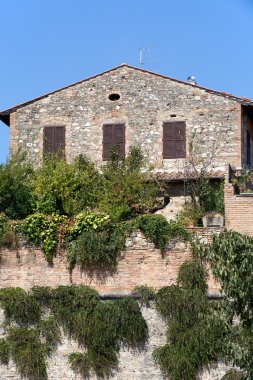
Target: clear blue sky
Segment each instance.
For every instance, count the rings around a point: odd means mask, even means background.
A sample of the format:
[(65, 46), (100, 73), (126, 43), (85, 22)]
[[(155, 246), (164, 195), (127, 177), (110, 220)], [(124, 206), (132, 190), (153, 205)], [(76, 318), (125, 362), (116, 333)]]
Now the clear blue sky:
[[(253, 98), (253, 0), (35, 0), (0, 0), (0, 44), (1, 48), (0, 65), (0, 111), (4, 109), (106, 70), (123, 63), (139, 66), (139, 48), (153, 45), (157, 46), (148, 53), (144, 53), (144, 62), (143, 68), (176, 78), (184, 80), (191, 74), (196, 76), (198, 84), (214, 89), (229, 92), (239, 96)], [(0, 162), (4, 162), (8, 155), (8, 128), (0, 121)]]

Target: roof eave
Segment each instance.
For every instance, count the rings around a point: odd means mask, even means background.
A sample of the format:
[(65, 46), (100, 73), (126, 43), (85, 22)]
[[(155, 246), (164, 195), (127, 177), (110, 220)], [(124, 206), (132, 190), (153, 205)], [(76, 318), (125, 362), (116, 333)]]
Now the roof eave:
[(9, 114), (1, 113), (0, 116), (0, 120), (5, 124), (8, 126), (10, 126), (10, 112)]

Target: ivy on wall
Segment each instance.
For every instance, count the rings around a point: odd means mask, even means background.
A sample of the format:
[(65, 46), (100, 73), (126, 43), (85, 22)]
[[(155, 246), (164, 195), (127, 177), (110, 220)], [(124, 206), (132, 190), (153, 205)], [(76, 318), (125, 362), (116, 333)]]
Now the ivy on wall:
[(188, 261), (181, 266), (178, 277), (178, 282), (181, 286), (171, 286), (165, 287), (158, 291), (156, 299), (156, 308), (168, 322), (167, 329), (167, 344), (156, 349), (153, 354), (155, 360), (159, 365), (164, 375), (172, 380), (192, 380), (196, 379), (199, 372), (203, 367), (224, 357), (224, 346), (227, 334), (227, 326), (228, 322), (219, 311), (219, 307), (215, 303), (211, 303), (208, 299), (206, 293), (206, 283), (205, 285), (206, 274), (204, 269), (200, 263), (196, 261)]
[(66, 335), (76, 340), (83, 349), (83, 353), (73, 353), (69, 355), (69, 362), (72, 369), (87, 378), (92, 370), (101, 378), (108, 377), (117, 367), (120, 344), (133, 348), (142, 347), (146, 341), (148, 332), (146, 323), (142, 316), (138, 303), (129, 297), (113, 301), (100, 301), (98, 294), (93, 288), (82, 286), (60, 286), (55, 289), (44, 287), (34, 287), (28, 293), (19, 288), (8, 288), (0, 290), (0, 303), (5, 315), (6, 337), (0, 340), (0, 362), (7, 365), (11, 357), (14, 362), (20, 375), (35, 380), (47, 379), (46, 366), (46, 360), (54, 351), (61, 340), (61, 327)]

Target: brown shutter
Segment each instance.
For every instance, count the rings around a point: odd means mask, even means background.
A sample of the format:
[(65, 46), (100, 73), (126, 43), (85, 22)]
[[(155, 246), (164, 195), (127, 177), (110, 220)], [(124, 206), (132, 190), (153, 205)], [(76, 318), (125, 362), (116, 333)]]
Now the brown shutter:
[(47, 126), (49, 127), (44, 127), (44, 143), (43, 150), (44, 154), (51, 153), (55, 153), (59, 152), (63, 154), (64, 154), (65, 146), (65, 127), (63, 126)]
[(163, 158), (165, 159), (169, 159), (174, 158), (174, 123), (173, 123), (167, 122), (169, 123), (163, 123)]
[(107, 125), (103, 125), (103, 160), (108, 160), (110, 151), (113, 146), (116, 145), (119, 147), (120, 156), (123, 157), (121, 158), (125, 157), (125, 125), (123, 124), (105, 124)]
[(186, 127), (185, 122), (175, 122), (174, 125), (175, 146), (175, 151), (174, 149), (175, 154), (175, 158), (185, 158), (186, 156)]
[(103, 160), (108, 160), (110, 151), (111, 148), (114, 143), (114, 136), (113, 125), (111, 124), (106, 124), (108, 125), (103, 125)]
[(163, 158), (165, 159), (182, 158), (186, 157), (186, 127), (185, 122), (178, 121), (180, 122), (167, 122), (163, 123)]
[(59, 152), (60, 154), (64, 156), (65, 148), (65, 127), (63, 126), (55, 126), (54, 129), (54, 149), (55, 153)]
[(120, 157), (123, 158), (125, 157), (125, 125), (123, 124), (118, 124), (114, 125), (114, 144), (118, 146), (119, 148)]
[(54, 151), (54, 128), (52, 127), (44, 127), (44, 135), (43, 153), (45, 154), (49, 153), (53, 153)]

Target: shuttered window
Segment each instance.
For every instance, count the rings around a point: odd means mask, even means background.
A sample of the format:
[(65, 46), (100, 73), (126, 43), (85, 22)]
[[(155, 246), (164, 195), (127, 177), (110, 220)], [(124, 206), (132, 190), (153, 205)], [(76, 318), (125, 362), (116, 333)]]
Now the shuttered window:
[(65, 126), (46, 126), (48, 127), (44, 127), (44, 143), (43, 150), (44, 154), (53, 153), (60, 153), (64, 155), (65, 147)]
[(175, 122), (163, 122), (163, 159), (183, 158), (187, 157), (186, 156), (186, 126), (185, 122), (181, 121)]
[(107, 124), (103, 125), (103, 160), (108, 160), (110, 152), (113, 146), (117, 145), (119, 148), (120, 155), (123, 159), (125, 156), (125, 125), (123, 124)]

